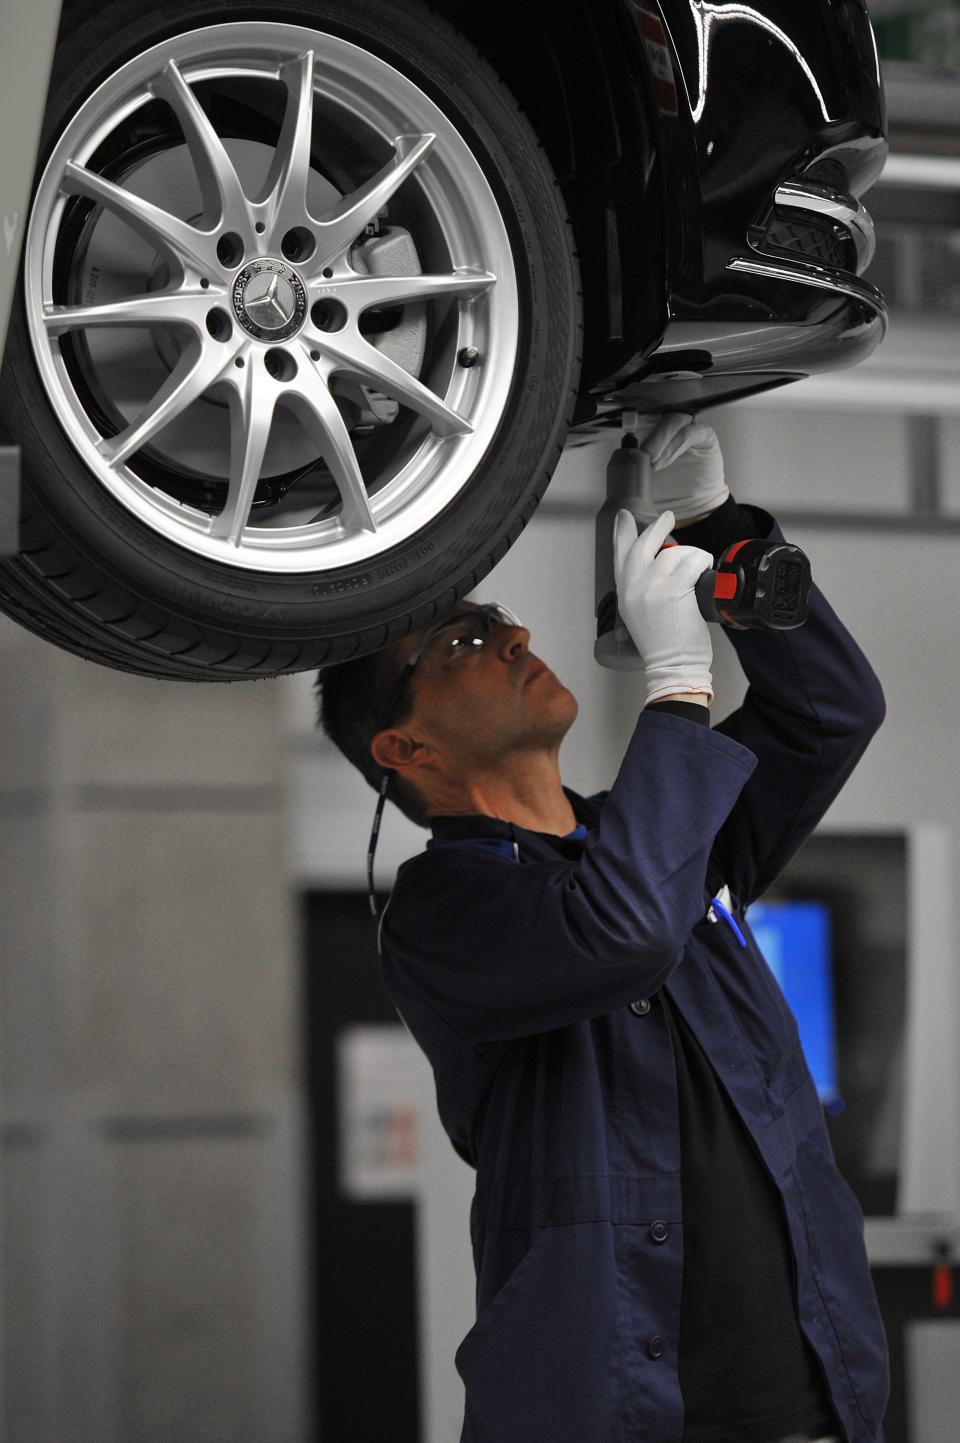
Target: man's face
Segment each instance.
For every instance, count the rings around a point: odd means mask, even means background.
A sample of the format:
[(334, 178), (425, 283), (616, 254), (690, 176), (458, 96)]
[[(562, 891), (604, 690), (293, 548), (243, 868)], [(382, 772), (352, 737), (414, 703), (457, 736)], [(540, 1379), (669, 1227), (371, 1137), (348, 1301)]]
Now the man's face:
[[(577, 703), (571, 692), (557, 679), (552, 670), (529, 650), (529, 630), (496, 620), (481, 647), (459, 639), (464, 628), (454, 624), (437, 633), (411, 675), (406, 695), (413, 708), (403, 722), (393, 724), (432, 748), (441, 766), (495, 767), (507, 752), (558, 746), (577, 715)], [(397, 645), (398, 672), (425, 633), (421, 631)], [(455, 614), (479, 610), (479, 606), (465, 601), (457, 606)]]

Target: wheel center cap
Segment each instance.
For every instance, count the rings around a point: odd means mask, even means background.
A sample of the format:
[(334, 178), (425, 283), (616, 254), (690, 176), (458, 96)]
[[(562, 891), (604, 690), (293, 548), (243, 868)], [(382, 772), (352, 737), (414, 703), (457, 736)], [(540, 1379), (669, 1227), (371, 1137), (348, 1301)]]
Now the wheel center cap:
[(233, 284), (232, 297), (235, 316), (244, 330), (257, 339), (274, 343), (287, 339), (299, 330), (305, 319), (307, 308), (306, 290), (297, 272), (285, 262), (270, 258), (260, 258), (243, 267), (236, 276)]

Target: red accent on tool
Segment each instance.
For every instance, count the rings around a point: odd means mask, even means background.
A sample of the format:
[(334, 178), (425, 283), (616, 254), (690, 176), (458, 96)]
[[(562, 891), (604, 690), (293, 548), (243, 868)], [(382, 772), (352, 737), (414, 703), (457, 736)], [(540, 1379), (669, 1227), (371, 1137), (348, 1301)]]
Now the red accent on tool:
[(731, 600), (735, 598), (737, 590), (738, 580), (736, 574), (728, 572), (717, 572), (713, 594), (715, 600)]
[(721, 560), (727, 562), (732, 561), (736, 554), (743, 546), (748, 545), (749, 537), (734, 544), (723, 556)]
[(946, 1265), (936, 1265), (933, 1270), (932, 1289), (933, 1307), (939, 1310), (945, 1310), (952, 1307), (954, 1299), (952, 1269)]

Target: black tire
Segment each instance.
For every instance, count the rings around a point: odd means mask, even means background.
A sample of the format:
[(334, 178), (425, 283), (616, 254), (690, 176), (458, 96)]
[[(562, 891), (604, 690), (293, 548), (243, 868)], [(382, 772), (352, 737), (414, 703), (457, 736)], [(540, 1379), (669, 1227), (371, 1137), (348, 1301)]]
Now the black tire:
[(158, 42), (214, 23), (273, 20), (340, 37), (389, 62), (428, 95), (466, 140), (493, 191), (511, 245), (518, 297), (517, 361), (493, 439), (454, 499), (398, 546), (337, 569), (291, 573), (232, 567), (193, 552), (147, 524), (98, 481), (54, 411), (30, 340), (22, 263), (0, 382), (0, 420), (5, 440), (22, 448), (20, 554), (0, 562), (0, 608), (60, 647), (109, 666), (155, 677), (209, 681), (264, 677), (309, 669), (378, 649), (443, 614), (500, 560), (533, 514), (559, 459), (576, 400), (582, 327), (578, 268), (570, 226), (556, 182), (531, 127), (492, 69), (458, 32), (423, 6), (386, 0), (191, 0), (154, 8), (124, 0), (92, 9), (59, 41), (37, 171), (37, 179), (70, 118), (108, 75)]

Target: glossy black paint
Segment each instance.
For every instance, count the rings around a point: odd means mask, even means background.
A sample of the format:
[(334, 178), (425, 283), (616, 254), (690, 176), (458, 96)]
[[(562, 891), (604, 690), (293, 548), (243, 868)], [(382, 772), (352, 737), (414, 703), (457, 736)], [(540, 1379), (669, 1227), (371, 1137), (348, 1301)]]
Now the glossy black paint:
[[(695, 260), (672, 271), (670, 284), (679, 296), (703, 305), (729, 290), (725, 269), (729, 257), (742, 247), (750, 222), (768, 202), (779, 181), (806, 168), (819, 157), (841, 146), (848, 185), (855, 191), (877, 175), (885, 155), (882, 87), (874, 61), (872, 81), (867, 74), (872, 39), (863, 8), (851, 0), (837, 4), (830, 0), (764, 0), (761, 5), (711, 4), (677, 0), (662, 9), (682, 74), (685, 105), (676, 121), (665, 118), (663, 127), (675, 130), (672, 149), (682, 150), (700, 196), (699, 224), (702, 240), (699, 274)], [(785, 294), (772, 300), (776, 314), (804, 320), (803, 296)], [(673, 212), (670, 230), (690, 224), (690, 215)], [(762, 286), (746, 288), (762, 305), (771, 303)], [(695, 240), (686, 253), (696, 257)]]
[[(871, 352), (883, 335), (884, 321), (875, 308), (832, 290), (728, 269), (733, 258), (753, 254), (773, 214), (773, 197), (779, 183), (831, 161), (823, 174), (855, 197), (864, 193), (880, 173), (886, 156), (884, 97), (872, 33), (863, 0), (757, 0), (752, 4), (699, 0), (614, 0), (559, 7), (534, 0), (526, 6), (485, 6), (481, 16), (458, 2), (445, 7), (495, 63), (529, 115), (557, 171), (573, 221), (583, 273), (586, 327), (583, 385), (606, 408), (627, 403), (645, 408), (716, 403), (822, 370), (853, 364)], [(688, 382), (658, 379), (663, 369), (691, 372)], [(726, 327), (720, 344), (704, 338), (711, 326)], [(857, 275), (852, 246), (842, 268)]]
[(612, 373), (663, 333), (668, 319), (662, 170), (658, 118), (646, 60), (633, 18), (619, 1), (559, 5), (543, 0), (475, 7), (450, 0), (440, 6), (489, 58), (521, 104), (551, 160), (572, 219), (580, 258), (586, 323), (583, 374), (585, 386)]

